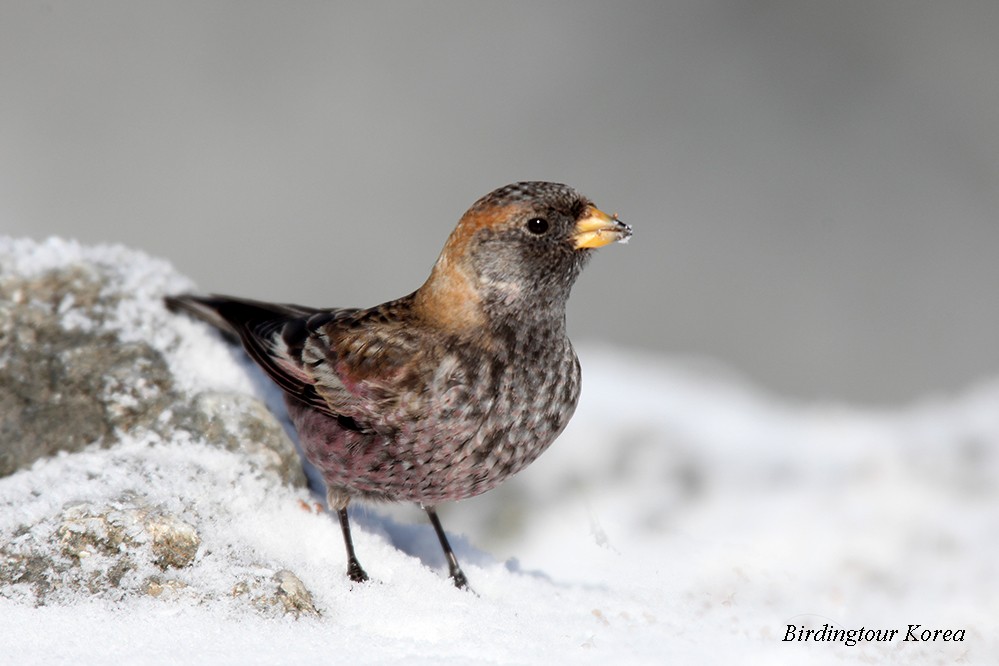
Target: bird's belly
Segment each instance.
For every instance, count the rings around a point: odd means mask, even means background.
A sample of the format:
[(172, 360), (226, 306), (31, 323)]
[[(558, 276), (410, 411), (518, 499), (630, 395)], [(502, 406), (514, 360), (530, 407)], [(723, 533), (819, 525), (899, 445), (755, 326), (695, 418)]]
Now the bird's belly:
[(499, 400), (494, 408), (482, 413), (472, 410), (462, 418), (454, 418), (454, 414), (431, 414), (389, 434), (359, 432), (346, 428), (336, 419), (289, 399), (289, 413), (299, 435), (304, 455), (321, 473), (327, 485), (352, 496), (378, 501), (409, 501), (429, 505), (471, 497), (488, 491), (535, 460), (556, 438), (571, 417), (578, 394), (576, 390), (569, 400), (544, 404), (533, 401)]

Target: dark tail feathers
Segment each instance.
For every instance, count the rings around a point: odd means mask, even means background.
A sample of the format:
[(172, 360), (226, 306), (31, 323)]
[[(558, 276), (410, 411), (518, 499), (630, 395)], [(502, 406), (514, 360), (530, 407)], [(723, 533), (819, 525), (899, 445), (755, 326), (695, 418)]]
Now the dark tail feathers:
[(252, 329), (260, 323), (303, 316), (315, 312), (315, 309), (301, 306), (269, 303), (247, 299), (216, 295), (204, 296), (184, 294), (165, 298), (165, 304), (170, 311), (187, 313), (217, 328), (227, 335), (237, 339), (241, 336), (238, 331)]

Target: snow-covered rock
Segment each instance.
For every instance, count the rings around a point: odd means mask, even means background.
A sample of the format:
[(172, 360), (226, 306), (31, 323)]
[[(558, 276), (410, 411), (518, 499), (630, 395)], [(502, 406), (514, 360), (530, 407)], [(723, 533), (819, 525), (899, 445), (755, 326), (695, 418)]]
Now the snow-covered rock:
[[(266, 483), (304, 486), (304, 476), (294, 447), (280, 423), (251, 391), (252, 382), (241, 362), (219, 340), (200, 339), (198, 330), (160, 306), (162, 293), (190, 286), (164, 263), (119, 247), (88, 248), (54, 239), (42, 244), (6, 240), (0, 243), (0, 451), (0, 476), (9, 475), (47, 456), (62, 455), (42, 468), (62, 470), (39, 485), (31, 482), (47, 475), (24, 472), (10, 482), (28, 484), (0, 501), (0, 595), (40, 604), (86, 597), (118, 599), (137, 594), (163, 595), (166, 590), (201, 599), (270, 595), (276, 599), (280, 583), (263, 583), (257, 575), (234, 578), (230, 588), (183, 570), (203, 568), (202, 535), (224, 509), (202, 499), (211, 494), (183, 483), (195, 477), (202, 486), (214, 484), (220, 492), (242, 477), (257, 477)], [(61, 486), (81, 490), (70, 482), (84, 472), (89, 490), (77, 499), (68, 494), (53, 503)], [(205, 469), (204, 455), (221, 456), (218, 470)], [(196, 364), (186, 353), (213, 354)]]

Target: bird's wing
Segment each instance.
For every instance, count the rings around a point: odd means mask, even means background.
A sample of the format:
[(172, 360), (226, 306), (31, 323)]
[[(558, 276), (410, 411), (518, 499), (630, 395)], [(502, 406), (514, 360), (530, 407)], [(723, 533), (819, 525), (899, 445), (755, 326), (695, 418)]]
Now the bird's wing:
[(168, 307), (189, 312), (238, 337), (249, 355), (286, 394), (316, 410), (338, 420), (345, 427), (361, 431), (390, 433), (424, 407), (429, 379), (438, 369), (433, 358), (439, 350), (407, 322), (408, 301), (404, 299), (367, 310), (347, 309), (326, 310), (224, 297), (179, 296), (168, 299)]
[[(284, 392), (300, 401), (316, 409), (336, 416), (315, 389), (315, 380), (302, 363), (297, 348), (287, 342), (308, 334), (310, 320), (314, 318), (323, 320), (323, 313), (303, 316), (280, 318), (263, 321), (237, 329), (243, 346), (251, 357)], [(324, 316), (332, 316), (331, 312)]]
[(243, 340), (244, 345), (256, 361), (284, 391), (316, 410), (338, 419), (344, 427), (361, 431), (391, 433), (421, 410), (427, 393), (427, 379), (424, 374), (436, 370), (433, 362), (427, 362), (435, 353), (436, 346), (430, 344), (396, 312), (387, 313), (384, 307), (367, 310), (318, 311), (308, 315), (258, 324)]
[(301, 347), (299, 367), (309, 375), (313, 389), (321, 402), (320, 410), (350, 419), (360, 429), (388, 433), (396, 429), (397, 424), (406, 422), (410, 414), (420, 411), (426, 385), (422, 372), (433, 365), (423, 362), (429, 351), (426, 345), (421, 345), (406, 327), (396, 322), (352, 322), (340, 320), (328, 322), (315, 330)]

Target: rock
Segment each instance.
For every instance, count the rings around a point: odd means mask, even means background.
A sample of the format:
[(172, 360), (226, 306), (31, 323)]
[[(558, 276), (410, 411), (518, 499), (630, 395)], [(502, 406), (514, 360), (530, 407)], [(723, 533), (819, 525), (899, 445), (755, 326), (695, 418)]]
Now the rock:
[(269, 576), (262, 572), (257, 572), (233, 586), (231, 593), (233, 598), (242, 599), (262, 615), (275, 617), (290, 614), (297, 618), (303, 616), (319, 617), (321, 613), (314, 604), (312, 595), (298, 576), (289, 570), (283, 569)]
[(24, 276), (5, 269), (10, 264), (0, 256), (0, 388), (0, 477), (59, 451), (77, 451), (90, 444), (110, 447), (124, 435), (151, 431), (166, 439), (174, 439), (180, 430), (227, 448), (251, 453), (255, 464), (279, 473), (287, 483), (305, 484), (299, 459), (282, 426), (259, 399), (245, 395), (207, 391), (191, 394), (181, 391), (162, 350), (143, 340), (123, 339), (117, 319), (122, 309), (143, 312), (154, 328), (166, 329), (172, 316), (157, 302), (138, 303), (121, 278), (121, 266), (108, 267), (99, 263), (75, 263)]
[(297, 617), (304, 614), (318, 617), (319, 613), (313, 602), (312, 595), (301, 580), (293, 572), (286, 570), (281, 570), (273, 576), (277, 584), (276, 599), (280, 601), (286, 613), (292, 614)]
[(282, 425), (259, 399), (241, 394), (206, 391), (196, 394), (190, 404), (177, 405), (173, 408), (172, 421), (179, 429), (195, 434), (228, 450), (247, 454), (256, 466), (269, 473), (277, 474), (284, 482), (302, 486), (306, 484), (301, 460)]
[[(7, 545), (0, 546), (0, 595), (32, 602), (38, 605), (71, 602), (82, 597), (94, 597), (115, 600), (144, 595), (165, 600), (185, 600), (202, 604), (222, 604), (231, 600), (266, 616), (294, 615), (320, 615), (310, 592), (294, 572), (284, 569), (270, 576), (268, 567), (255, 562), (241, 562), (235, 559), (214, 564), (229, 568), (225, 571), (197, 572), (201, 536), (195, 526), (176, 515), (147, 505), (140, 496), (128, 495), (104, 506), (86, 502), (67, 505), (60, 514), (19, 530)], [(240, 568), (254, 573), (231, 585), (222, 585), (222, 581), (239, 575)]]
[(36, 604), (69, 603), (88, 597), (114, 600), (147, 595), (165, 603), (232, 604), (268, 615), (319, 615), (310, 593), (299, 578), (280, 563), (255, 553), (252, 544), (236, 543), (244, 534), (229, 527), (265, 508), (268, 494), (281, 495), (290, 506), (303, 501), (305, 481), (300, 460), (282, 422), (270, 412), (254, 379), (252, 366), (205, 326), (165, 311), (161, 296), (191, 287), (166, 264), (121, 247), (88, 248), (58, 239), (39, 243), (0, 238), (0, 597)]
[(144, 524), (145, 531), (152, 537), (151, 547), (157, 566), (165, 570), (170, 567), (177, 568), (182, 568), (189, 565), (193, 562), (201, 541), (200, 537), (194, 527), (174, 516), (167, 514), (163, 515), (148, 516)]
[(51, 597), (61, 601), (80, 593), (112, 599), (147, 590), (149, 583), (140, 576), (153, 565), (161, 569), (188, 567), (193, 564), (200, 538), (194, 527), (174, 515), (154, 511), (135, 495), (106, 506), (99, 506), (86, 502), (68, 505), (58, 516), (42, 520), (30, 527), (25, 527), (0, 549), (0, 584), (25, 587), (37, 604), (46, 603)]
[[(6, 389), (0, 392), (0, 477), (59, 450), (74, 451), (92, 443), (111, 443), (115, 427), (149, 426), (171, 401), (169, 374), (160, 355), (146, 344), (119, 344), (113, 334), (89, 328), (67, 328), (61, 320), (70, 303), (79, 308), (94, 308), (102, 301), (100, 276), (93, 270), (75, 266), (33, 277), (0, 274), (0, 385)], [(142, 382), (127, 383), (130, 377)]]
[(151, 576), (147, 581), (145, 590), (148, 595), (152, 597), (159, 597), (165, 594), (171, 594), (175, 595), (189, 587), (185, 583), (175, 580), (163, 580), (156, 576)]

